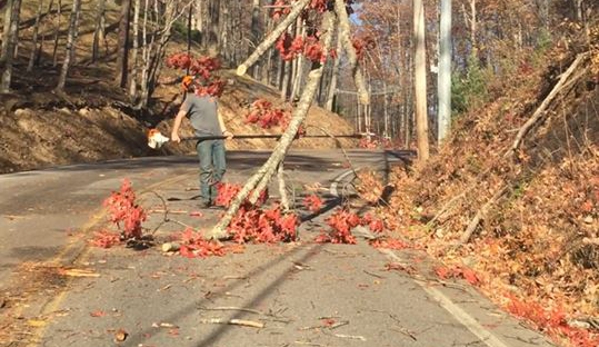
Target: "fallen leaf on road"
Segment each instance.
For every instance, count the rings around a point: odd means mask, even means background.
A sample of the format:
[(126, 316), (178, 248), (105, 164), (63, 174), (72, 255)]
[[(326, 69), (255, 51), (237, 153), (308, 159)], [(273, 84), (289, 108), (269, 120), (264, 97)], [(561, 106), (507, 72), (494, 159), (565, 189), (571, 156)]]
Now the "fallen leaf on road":
[(100, 277), (100, 274), (92, 271), (91, 270), (81, 269), (59, 269), (58, 272), (60, 275), (74, 277), (91, 277), (96, 278)]
[(101, 310), (97, 310), (97, 311), (90, 312), (90, 316), (93, 317), (103, 317), (107, 314), (105, 312)]
[(27, 322), (29, 326), (34, 327), (44, 327), (47, 323), (46, 321), (37, 319), (29, 319)]
[(199, 218), (203, 217), (203, 213), (199, 211), (193, 211), (189, 213), (189, 216), (193, 217), (197, 217)]

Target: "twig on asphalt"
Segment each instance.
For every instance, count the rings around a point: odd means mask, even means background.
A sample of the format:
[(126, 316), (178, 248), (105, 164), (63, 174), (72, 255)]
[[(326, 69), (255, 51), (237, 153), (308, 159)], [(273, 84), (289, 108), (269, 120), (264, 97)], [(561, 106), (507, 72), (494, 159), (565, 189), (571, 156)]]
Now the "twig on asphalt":
[(337, 334), (332, 335), (339, 338), (353, 339), (355, 340), (366, 341), (366, 338), (362, 336), (357, 335), (353, 335)]
[(208, 311), (237, 311), (250, 313), (262, 316), (269, 320), (279, 322), (285, 323), (289, 323), (291, 320), (279, 317), (278, 317), (273, 314), (269, 313), (265, 313), (261, 311), (253, 309), (240, 307), (228, 306), (223, 306), (219, 307), (215, 307), (211, 308), (205, 307), (198, 307), (198, 309)]
[(238, 319), (230, 319), (212, 318), (207, 319), (201, 319), (199, 323), (206, 324), (218, 324), (231, 325), (249, 327), (261, 329), (259, 328), (264, 328), (264, 323), (255, 321)]
[(363, 272), (371, 276), (381, 279), (386, 279), (386, 277), (373, 273), (367, 270), (363, 270)]

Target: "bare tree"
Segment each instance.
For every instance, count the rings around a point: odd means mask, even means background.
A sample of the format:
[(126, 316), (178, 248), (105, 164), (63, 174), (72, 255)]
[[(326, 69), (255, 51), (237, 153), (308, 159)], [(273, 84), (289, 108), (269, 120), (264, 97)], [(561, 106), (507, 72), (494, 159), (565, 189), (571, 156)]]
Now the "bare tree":
[(73, 3), (70, 16), (69, 23), (65, 53), (65, 55), (58, 82), (56, 89), (59, 92), (63, 92), (66, 82), (67, 75), (73, 60), (75, 56), (75, 46), (78, 33), (78, 23), (80, 15), (81, 4), (81, 0), (73, 0)]
[(137, 82), (139, 73), (139, 18), (140, 14), (141, 0), (135, 0), (134, 3), (133, 28), (133, 39), (132, 62), (132, 70), (130, 78), (129, 87), (129, 96), (133, 103), (135, 103), (137, 99), (138, 86)]
[(0, 58), (0, 66), (3, 70), (2, 77), (0, 83), (0, 93), (8, 93), (10, 90), (12, 75), (14, 55), (13, 53), (18, 43), (19, 24), (21, 0), (13, 0), (10, 9), (11, 14), (10, 17), (10, 21), (5, 23), (5, 27), (9, 27), (8, 36), (4, 38), (7, 42), (5, 50)]
[(92, 46), (92, 56), (91, 60), (93, 64), (99, 57), (100, 41), (105, 42), (105, 8), (106, 0), (97, 0), (97, 6), (96, 15), (97, 15), (94, 32)]
[(0, 56), (3, 60), (6, 53), (8, 45), (10, 34), (10, 28), (11, 18), (13, 6), (13, 0), (7, 0), (5, 6), (4, 11), (3, 32), (3, 36)]
[(129, 38), (130, 26), (130, 20), (131, 0), (123, 0), (121, 4), (121, 13), (119, 30), (119, 34), (116, 69), (116, 78), (118, 85), (122, 88), (126, 87), (128, 80), (128, 71), (129, 67), (128, 64), (130, 40)]
[(60, 31), (62, 12), (62, 0), (58, 0), (57, 15), (54, 36), (54, 42), (53, 51), (52, 55), (53, 67), (56, 67), (58, 63), (57, 54), (59, 42), (60, 35)]
[(28, 64), (27, 71), (32, 71), (34, 64), (37, 59), (38, 50), (37, 49), (37, 45), (39, 30), (40, 21), (42, 10), (43, 4), (43, 0), (39, 0), (38, 8), (35, 22), (34, 27), (34, 31), (32, 41), (32, 47)]

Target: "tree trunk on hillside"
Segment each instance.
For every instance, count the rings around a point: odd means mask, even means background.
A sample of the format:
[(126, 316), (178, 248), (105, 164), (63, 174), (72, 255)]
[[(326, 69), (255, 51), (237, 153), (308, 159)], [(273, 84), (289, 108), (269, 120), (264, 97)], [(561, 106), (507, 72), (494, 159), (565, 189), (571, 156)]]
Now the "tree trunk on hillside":
[(53, 67), (56, 67), (58, 63), (57, 54), (59, 42), (60, 34), (60, 29), (62, 13), (62, 0), (58, 0), (57, 16), (54, 37), (54, 42), (52, 55)]
[(133, 30), (133, 39), (132, 62), (132, 70), (130, 78), (129, 87), (129, 97), (133, 105), (137, 102), (138, 91), (138, 87), (139, 63), (139, 19), (141, 3), (141, 0), (134, 0)]
[(340, 60), (339, 55), (342, 49), (342, 44), (337, 32), (337, 46), (336, 50), (338, 58), (334, 59), (333, 67), (331, 73), (331, 82), (329, 86), (329, 89), (326, 104), (326, 110), (333, 111), (335, 100), (336, 98), (337, 82), (340, 69)]
[(154, 42), (149, 42), (147, 41), (149, 4), (149, 0), (144, 0), (144, 12), (142, 30), (142, 40), (143, 44), (142, 55), (142, 69), (140, 79), (140, 98), (137, 105), (139, 107), (145, 106), (145, 101), (148, 97), (147, 92), (148, 78), (149, 56), (150, 48)]
[[(250, 49), (249, 55), (251, 51), (257, 46), (262, 35), (260, 25), (260, 0), (252, 0), (252, 16), (250, 26), (250, 30), (251, 36), (250, 38), (251, 44), (249, 45)], [(261, 69), (261, 64), (258, 64), (253, 67), (251, 71), (251, 75), (256, 79), (260, 79)]]
[(122, 0), (120, 21), (116, 69), (116, 80), (118, 85), (122, 88), (126, 87), (128, 79), (129, 65), (128, 67), (130, 39), (129, 37), (130, 29), (131, 0)]
[(39, 0), (38, 8), (35, 21), (34, 27), (34, 31), (32, 41), (32, 46), (29, 60), (27, 69), (28, 73), (32, 71), (34, 64), (37, 59), (36, 54), (38, 53), (37, 48), (40, 21), (42, 10), (43, 4), (43, 0)]
[(0, 83), (0, 93), (9, 93), (12, 77), (13, 63), (14, 57), (13, 53), (18, 43), (20, 16), (21, 0), (12, 0), (11, 9), (10, 22), (4, 23), (9, 27), (7, 41), (6, 50), (0, 59), (0, 67), (3, 71)]
[(451, 0), (441, 0), (440, 38), (440, 44), (439, 42), (440, 52), (438, 82), (438, 143), (440, 144), (449, 133), (451, 124), (451, 17), (452, 5)]
[(283, 72), (282, 83), (280, 93), (280, 98), (283, 102), (287, 99), (288, 95), (290, 81), (292, 61), (287, 61), (284, 63)]
[(0, 52), (0, 61), (2, 61), (6, 58), (4, 56), (7, 54), (8, 44), (10, 36), (11, 18), (13, 6), (13, 0), (7, 0), (4, 11), (3, 31), (1, 51)]
[[(296, 59), (296, 68), (292, 78), (292, 89), (291, 93), (290, 100), (295, 100), (300, 93), (301, 89), (301, 84), (303, 75), (304, 57), (303, 55), (299, 55)], [(302, 25), (303, 21), (299, 17), (296, 30), (296, 36), (299, 35), (303, 36), (305, 32), (304, 26)]]
[(424, 8), (422, 0), (414, 0), (414, 34), (416, 42), (415, 59), (415, 79), (414, 88), (415, 92), (416, 112), (417, 139), (418, 145), (418, 160), (423, 161), (428, 160), (429, 156), (428, 129), (427, 100), (426, 58), (425, 35), (425, 23)]
[(105, 42), (105, 6), (106, 0), (97, 0), (97, 15), (93, 37), (91, 62), (95, 63), (99, 56), (100, 42)]
[[(237, 212), (242, 202), (248, 197), (249, 193), (253, 190), (252, 194), (249, 198), (250, 203), (255, 204), (262, 190), (266, 187), (284, 159), (296, 135), (310, 108), (316, 94), (319, 83), (322, 76), (325, 64), (315, 64), (309, 74), (307, 83), (297, 106), (294, 110), (292, 118), (287, 129), (280, 139), (271, 156), (255, 175), (250, 178), (236, 197), (228, 210), (218, 223), (207, 236), (209, 238), (219, 239), (227, 236), (226, 229), (233, 217)], [(335, 17), (332, 13), (326, 12), (324, 16), (322, 32), (323, 48), (325, 52), (329, 51), (332, 39), (330, 33), (335, 24)]]
[(73, 0), (73, 3), (69, 21), (69, 26), (66, 45), (64, 61), (63, 62), (56, 89), (59, 92), (63, 92), (66, 82), (67, 75), (71, 65), (75, 57), (75, 46), (78, 33), (78, 22), (80, 14), (81, 0)]

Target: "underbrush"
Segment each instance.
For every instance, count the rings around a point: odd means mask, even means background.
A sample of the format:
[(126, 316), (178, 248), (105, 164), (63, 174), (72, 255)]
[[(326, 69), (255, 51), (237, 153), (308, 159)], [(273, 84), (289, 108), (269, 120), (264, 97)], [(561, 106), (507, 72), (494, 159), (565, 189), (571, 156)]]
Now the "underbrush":
[(576, 68), (571, 82), (566, 81), (555, 98), (551, 100), (538, 121), (515, 147), (515, 141), (523, 126), (539, 109), (558, 83), (559, 76), (574, 60), (573, 56), (543, 71), (554, 71), (560, 66), (558, 73), (531, 72), (527, 82), (505, 92), (503, 97), (459, 117), (454, 125), (453, 134), (434, 159), (410, 172), (398, 169), (392, 173), (390, 182), (395, 191), (382, 213), (388, 221), (393, 219), (396, 232), (412, 240), (449, 266), (472, 268), (476, 273), (479, 287), (500, 306), (546, 333), (558, 343), (570, 346), (599, 346), (599, 193), (599, 99), (597, 51), (591, 51), (584, 63)]

